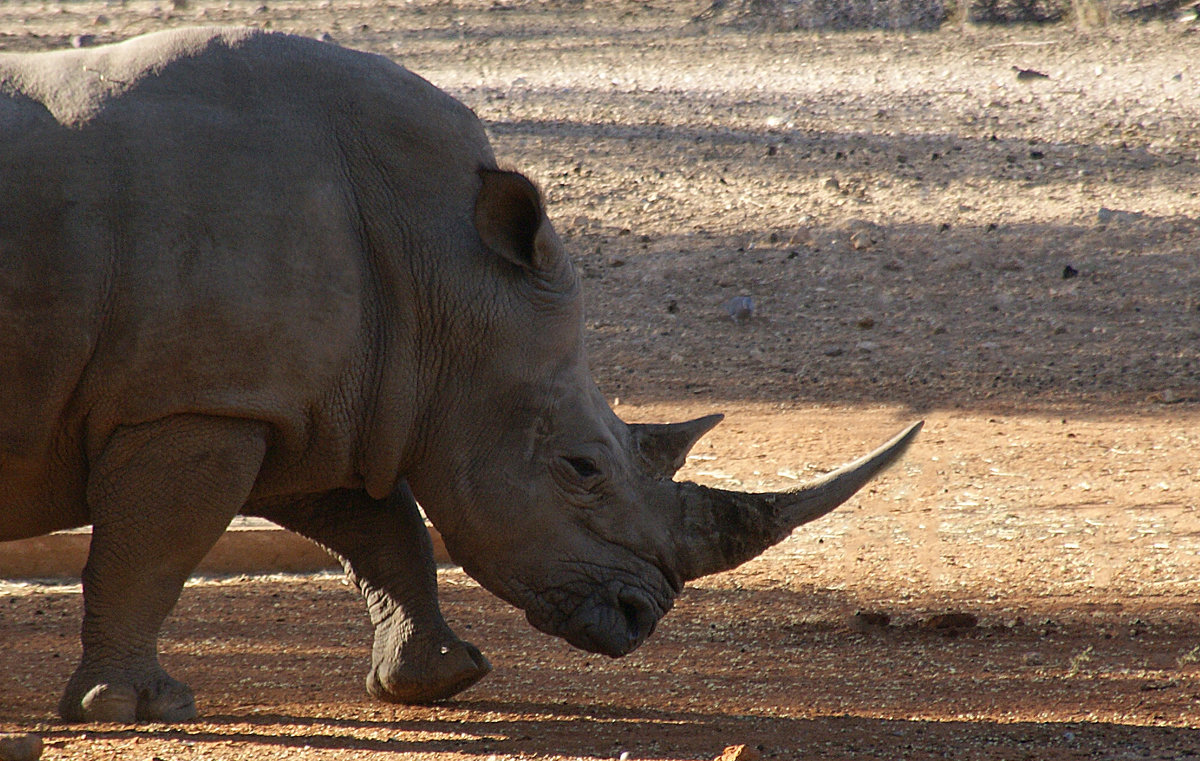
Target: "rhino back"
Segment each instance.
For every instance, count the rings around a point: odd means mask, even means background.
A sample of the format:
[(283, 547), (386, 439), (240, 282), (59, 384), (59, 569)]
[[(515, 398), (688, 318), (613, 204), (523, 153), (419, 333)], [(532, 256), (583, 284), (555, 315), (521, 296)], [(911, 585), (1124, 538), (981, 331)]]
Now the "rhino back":
[(0, 486), (18, 500), (57, 461), (76, 471), (113, 428), (184, 412), (252, 417), (270, 422), (278, 433), (272, 490), (331, 488), (355, 480), (355, 446), (379, 383), (379, 344), (397, 331), (386, 319), (405, 312), (417, 261), (467, 233), (475, 170), (493, 161), (480, 125), (467, 109), (414, 75), (380, 58), (301, 38), (252, 30), (170, 31), (103, 48), (0, 57), (0, 383), (17, 392), (0, 396)]

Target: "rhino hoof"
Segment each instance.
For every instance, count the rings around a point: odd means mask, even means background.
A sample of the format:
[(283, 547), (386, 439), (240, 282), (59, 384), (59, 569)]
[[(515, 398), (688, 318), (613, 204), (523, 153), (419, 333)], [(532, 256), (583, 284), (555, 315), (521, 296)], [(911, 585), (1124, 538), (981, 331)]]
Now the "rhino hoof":
[(69, 721), (125, 723), (148, 721), (172, 723), (185, 721), (195, 718), (197, 713), (192, 691), (186, 685), (169, 678), (139, 692), (133, 685), (116, 683), (100, 683), (90, 688), (76, 704), (65, 697), (60, 712)]
[(475, 646), (460, 640), (455, 640), (443, 644), (434, 651), (434, 656), (424, 659), (420, 666), (407, 661), (393, 664), (377, 664), (367, 676), (367, 691), (371, 696), (388, 702), (420, 705), (447, 699), (473, 685), (489, 673), (493, 667)]

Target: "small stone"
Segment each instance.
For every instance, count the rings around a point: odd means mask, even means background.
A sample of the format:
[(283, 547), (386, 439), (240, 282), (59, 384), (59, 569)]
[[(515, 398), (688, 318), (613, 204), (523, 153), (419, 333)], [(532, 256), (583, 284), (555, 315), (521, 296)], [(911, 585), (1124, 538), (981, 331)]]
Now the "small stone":
[(721, 755), (717, 757), (715, 761), (758, 761), (761, 757), (758, 751), (746, 745), (732, 745), (725, 748)]
[(1022, 660), (1025, 665), (1034, 666), (1043, 665), (1044, 660), (1041, 654), (1037, 652), (1032, 651), (1024, 654)]
[(1050, 79), (1049, 75), (1036, 70), (1013, 66), (1012, 68), (1016, 73), (1016, 78), (1020, 81), (1028, 81), (1040, 79)]
[(1062, 280), (1071, 279), (1078, 276), (1079, 272), (1076, 268), (1068, 264), (1064, 266), (1062, 273)]
[(333, 43), (334, 39), (329, 32), (322, 32), (316, 36), (316, 39), (321, 42), (328, 43)]
[(873, 317), (866, 316), (856, 320), (856, 327), (862, 330), (868, 330), (873, 328), (876, 323)]
[(1097, 221), (1101, 224), (1128, 224), (1133, 223), (1141, 219), (1145, 216), (1143, 212), (1132, 212), (1102, 207), (1097, 211)]
[(873, 236), (868, 232), (864, 230), (859, 230), (851, 234), (850, 239), (851, 246), (856, 250), (865, 250), (871, 248), (876, 242)]
[(974, 614), (959, 612), (951, 612), (931, 616), (922, 622), (922, 627), (928, 629), (942, 632), (955, 633), (975, 628), (978, 624), (978, 619)]
[(871, 341), (861, 341), (856, 344), (856, 348), (861, 351), (869, 353), (878, 349), (878, 343)]
[(793, 247), (800, 246), (811, 247), (815, 245), (814, 239), (811, 230), (805, 227), (801, 227), (792, 232), (785, 244), (789, 247)]
[(94, 44), (95, 40), (95, 35), (89, 34), (81, 34), (71, 37), (71, 46), (74, 48), (81, 48), (88, 47)]
[(840, 190), (840, 184), (838, 180), (834, 177), (829, 177), (824, 181), (824, 186), (827, 190), (836, 191)]
[(31, 734), (0, 734), (0, 761), (35, 761), (40, 758), (43, 747), (41, 738)]
[(725, 310), (734, 321), (738, 321), (747, 320), (752, 318), (755, 312), (755, 306), (751, 296), (737, 296), (728, 300), (724, 305)]
[(864, 633), (880, 632), (886, 629), (890, 623), (890, 616), (886, 613), (874, 611), (857, 611), (850, 619), (849, 625), (851, 629), (857, 632)]
[(1188, 396), (1173, 389), (1165, 389), (1150, 395), (1149, 399), (1151, 402), (1165, 405), (1174, 404), (1190, 400)]
[(823, 350), (824, 356), (831, 357), (837, 357), (841, 356), (844, 352), (843, 348), (839, 346), (829, 346)]

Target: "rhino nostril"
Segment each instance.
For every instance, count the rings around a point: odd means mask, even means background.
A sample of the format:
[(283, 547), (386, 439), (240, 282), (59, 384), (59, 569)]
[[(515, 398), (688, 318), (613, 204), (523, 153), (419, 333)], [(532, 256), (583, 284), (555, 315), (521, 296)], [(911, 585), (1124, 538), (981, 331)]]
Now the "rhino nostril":
[(640, 633), (639, 613), (637, 608), (627, 602), (620, 603), (620, 610), (626, 621), (630, 639), (635, 640), (639, 639)]
[(657, 618), (654, 608), (648, 600), (642, 594), (631, 590), (620, 592), (618, 599), (618, 607), (625, 621), (629, 638), (635, 647), (643, 641), (653, 631)]

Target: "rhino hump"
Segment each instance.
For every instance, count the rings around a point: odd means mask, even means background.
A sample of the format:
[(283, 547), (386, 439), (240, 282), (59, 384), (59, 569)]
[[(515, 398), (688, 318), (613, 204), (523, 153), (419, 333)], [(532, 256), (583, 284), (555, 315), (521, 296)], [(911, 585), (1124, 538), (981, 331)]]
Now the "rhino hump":
[(373, 366), (412, 330), (405, 310), (423, 273), (434, 272), (472, 230), (472, 202), (479, 166), (495, 166), (482, 126), (469, 109), (388, 59), (308, 39), (250, 29), (206, 28), (166, 31), (103, 47), (32, 54), (0, 54), (0, 315), (0, 387), (0, 462), (0, 499), (24, 493), (55, 467), (73, 473), (112, 428), (189, 412), (261, 419), (275, 427), (281, 471), (300, 472), (295, 460), (320, 451), (320, 478), (352, 481), (367, 424), (395, 426), (405, 422), (374, 407), (386, 370)]

